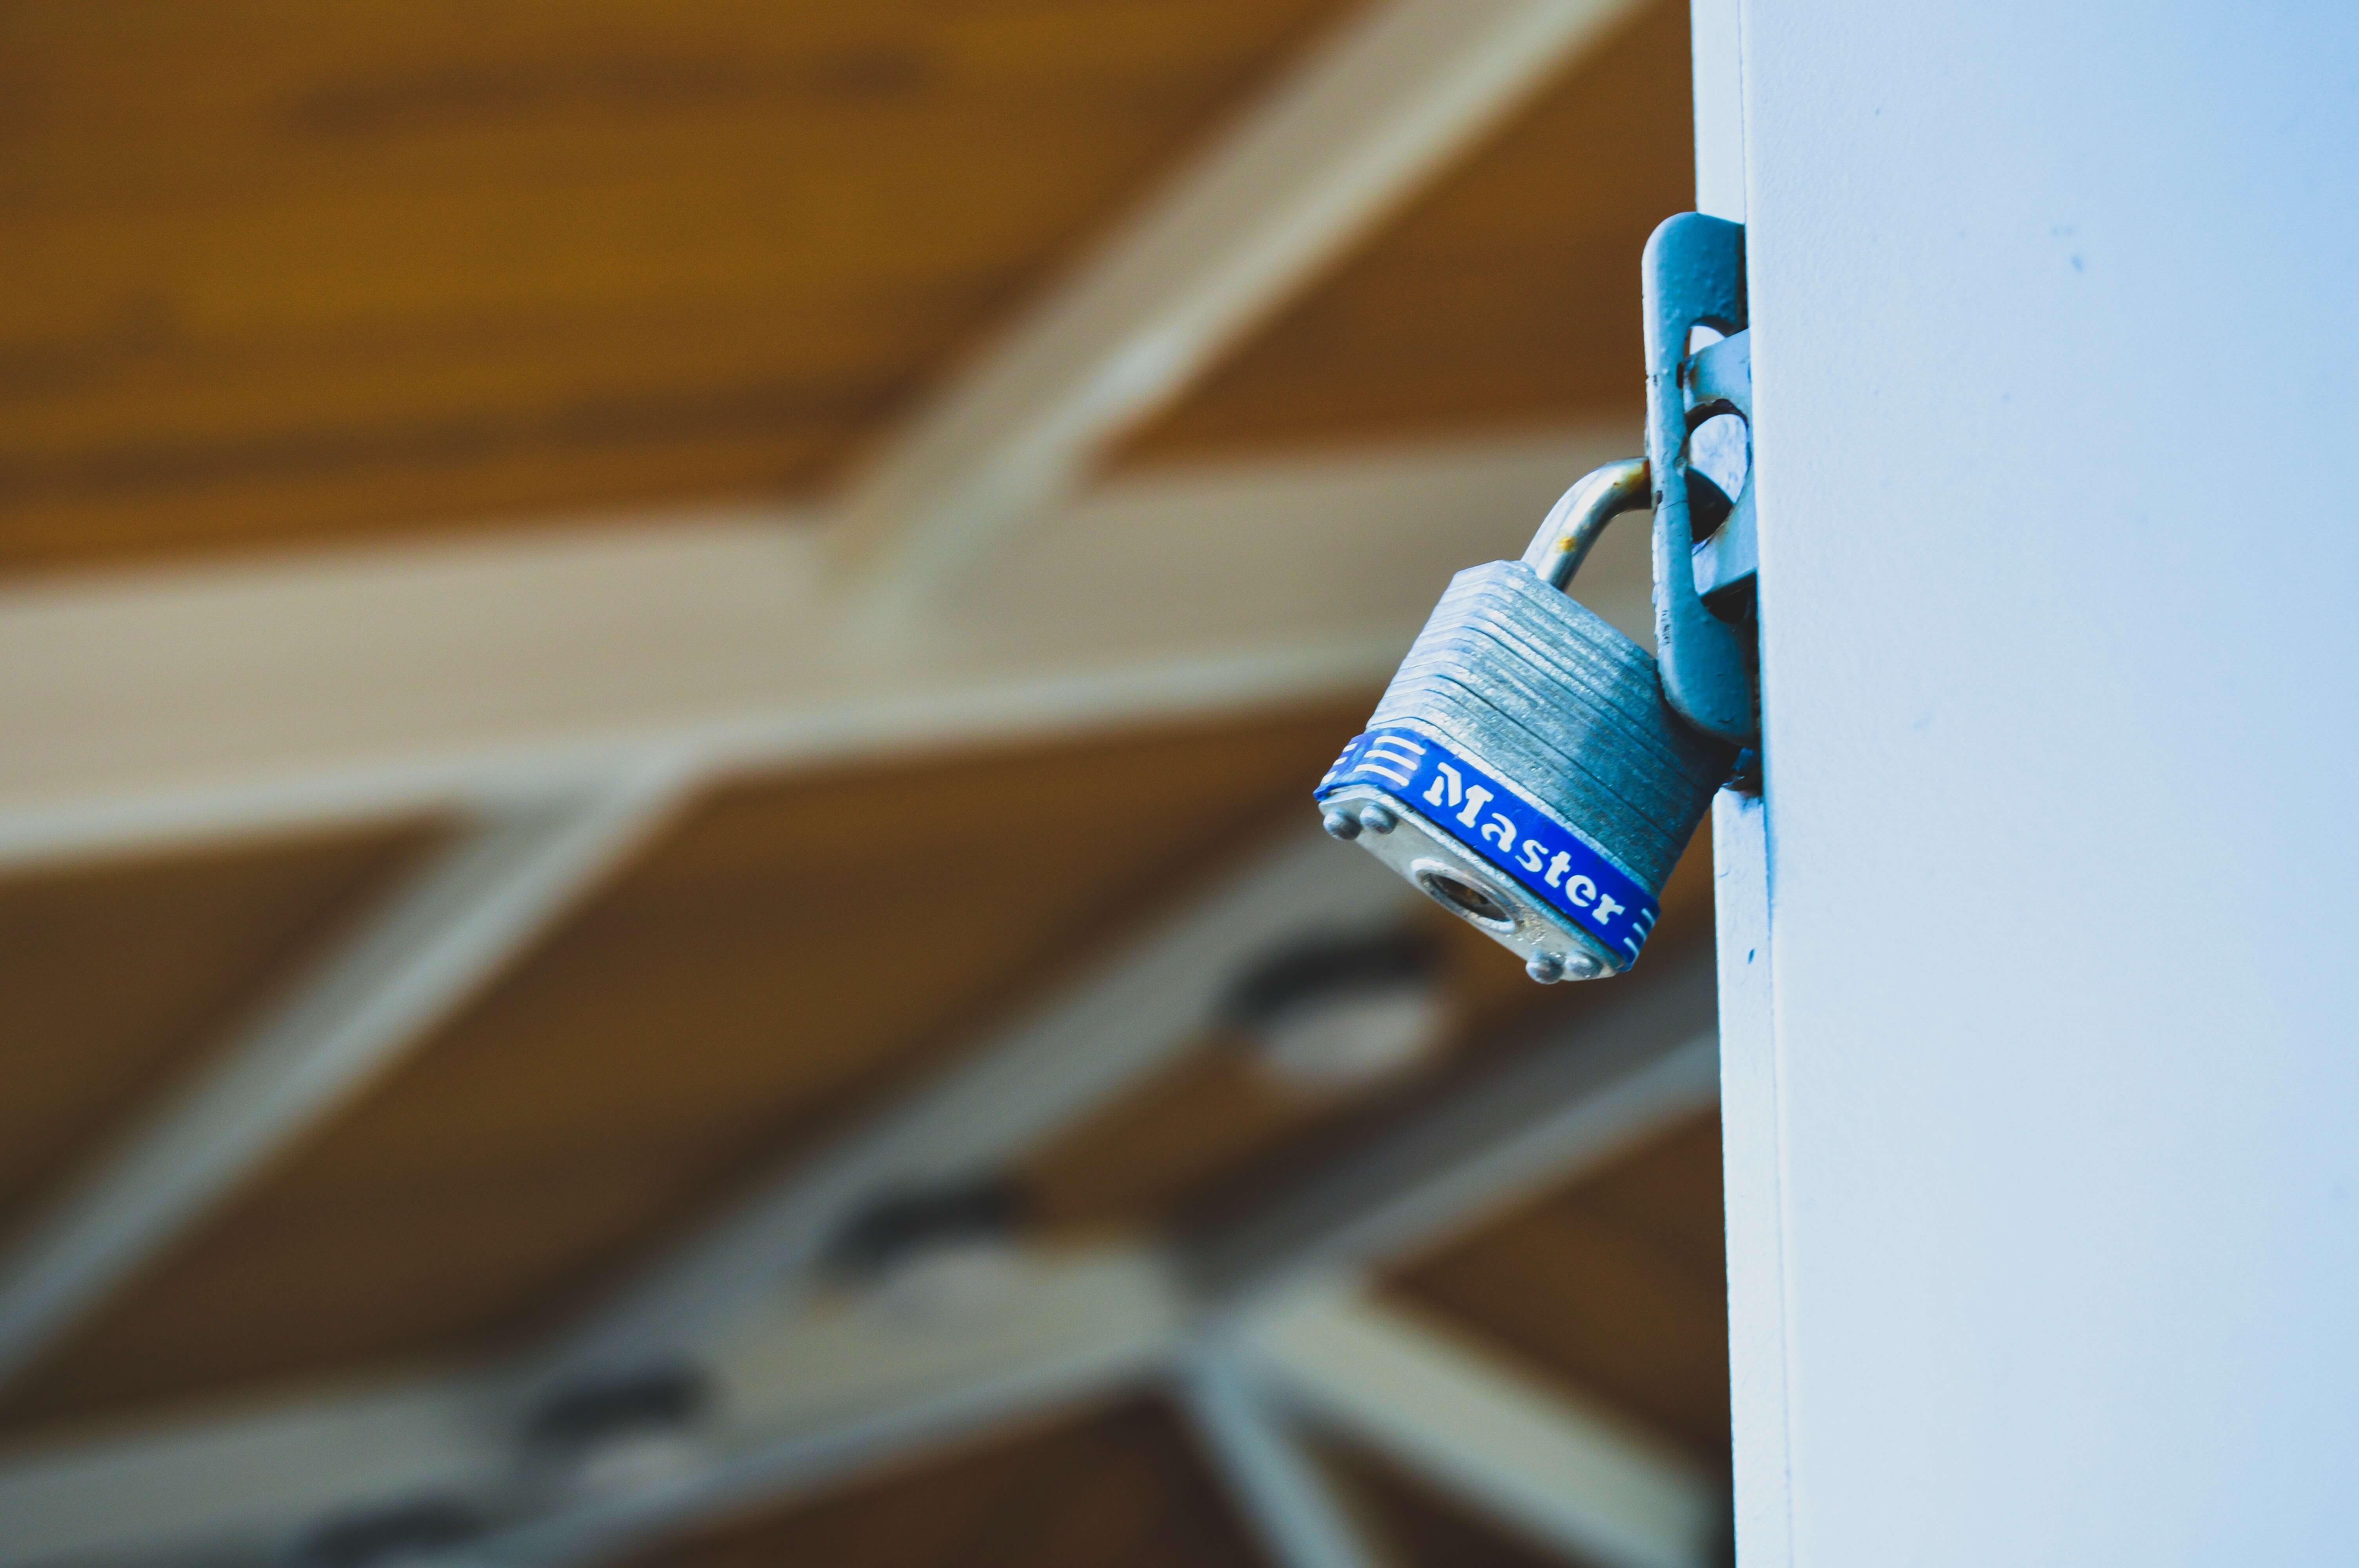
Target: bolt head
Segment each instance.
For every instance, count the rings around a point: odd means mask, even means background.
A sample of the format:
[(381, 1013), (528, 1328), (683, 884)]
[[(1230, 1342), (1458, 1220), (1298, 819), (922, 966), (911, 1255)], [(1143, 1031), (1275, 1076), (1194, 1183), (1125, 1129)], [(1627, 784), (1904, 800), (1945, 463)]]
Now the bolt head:
[(1367, 831), (1381, 835), (1390, 832), (1397, 825), (1397, 819), (1392, 811), (1381, 804), (1372, 802), (1363, 805), (1358, 813), (1358, 824)]
[(1576, 953), (1567, 957), (1564, 964), (1563, 978), (1575, 980), (1592, 979), (1604, 973), (1604, 965), (1593, 956), (1585, 953)]
[(1552, 984), (1563, 977), (1564, 969), (1561, 961), (1552, 955), (1543, 955), (1531, 958), (1526, 965), (1527, 973), (1535, 981), (1541, 984)]
[(1329, 809), (1322, 814), (1321, 824), (1324, 830), (1338, 840), (1348, 841), (1355, 839), (1361, 830), (1361, 821), (1341, 809)]

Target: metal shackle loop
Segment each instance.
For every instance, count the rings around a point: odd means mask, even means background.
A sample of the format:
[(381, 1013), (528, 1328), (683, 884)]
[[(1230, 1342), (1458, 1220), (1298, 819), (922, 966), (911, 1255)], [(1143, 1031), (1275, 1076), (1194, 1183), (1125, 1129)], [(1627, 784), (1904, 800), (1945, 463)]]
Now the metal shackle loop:
[(1543, 581), (1560, 590), (1568, 589), (1584, 558), (1611, 519), (1625, 513), (1647, 509), (1652, 505), (1650, 466), (1645, 458), (1620, 460), (1599, 467), (1575, 481), (1552, 507), (1520, 559)]

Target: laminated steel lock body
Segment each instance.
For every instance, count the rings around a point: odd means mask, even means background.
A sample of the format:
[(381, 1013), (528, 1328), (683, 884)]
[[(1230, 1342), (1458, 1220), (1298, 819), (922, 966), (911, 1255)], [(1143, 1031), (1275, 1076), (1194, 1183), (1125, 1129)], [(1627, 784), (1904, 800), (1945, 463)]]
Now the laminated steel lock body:
[(1636, 960), (1658, 915), (1659, 892), (1734, 758), (1736, 747), (1684, 723), (1666, 702), (1654, 657), (1564, 591), (1590, 545), (1613, 515), (1649, 504), (1648, 464), (1635, 459), (1595, 470), (1565, 493), (1522, 558), (1474, 567), (1455, 577), (1369, 720), (1315, 791), (1328, 832), (1361, 842), (1437, 901), (1522, 957), (1535, 979), (1586, 979), (1622, 971)]
[[(1370, 719), (1315, 791), (1328, 832), (1360, 841), (1442, 904), (1525, 957), (1529, 974), (1544, 982), (1618, 973), (1636, 960), (1658, 915), (1659, 891), (1742, 749), (1758, 746), (1756, 549), (1750, 456), (1752, 403), (1743, 226), (1698, 212), (1668, 218), (1650, 238), (1642, 262), (1649, 458), (1606, 465), (1568, 490), (1521, 560), (1478, 567), (1457, 575)], [(1652, 504), (1657, 656), (1647, 654), (1565, 592), (1591, 544), (1613, 515)], [(1745, 427), (1745, 474), (1725, 492), (1690, 464), (1691, 439), (1729, 415)], [(1690, 347), (1700, 327), (1715, 341)]]

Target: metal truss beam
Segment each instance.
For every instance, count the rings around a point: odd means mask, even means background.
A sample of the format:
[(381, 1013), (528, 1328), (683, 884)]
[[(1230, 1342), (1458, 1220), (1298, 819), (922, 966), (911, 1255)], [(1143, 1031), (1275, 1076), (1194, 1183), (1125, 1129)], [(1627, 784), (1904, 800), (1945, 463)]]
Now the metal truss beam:
[(1354, 1568), (1386, 1562), (1384, 1544), (1352, 1516), (1288, 1427), (1299, 1415), (1407, 1465), (1539, 1540), (1621, 1568), (1693, 1568), (1719, 1518), (1717, 1492), (1690, 1466), (1614, 1420), (1521, 1378), (1512, 1368), (1397, 1310), (1331, 1289), (1303, 1289), (1241, 1326), (1201, 1338), (1190, 1303), (1154, 1252), (1114, 1248), (1027, 1260), (995, 1294), (940, 1315), (912, 1317), (845, 1294), (760, 1314), (707, 1349), (706, 1368), (720, 1396), (690, 1464), (670, 1477), (549, 1508), (532, 1495), (495, 1377), (452, 1378), (319, 1399), (0, 1463), (0, 1563), (23, 1565), (76, 1561), (274, 1561), (320, 1519), (437, 1497), (512, 1521), (468, 1545), (452, 1562), (536, 1567), (608, 1561), (649, 1540), (752, 1505), (777, 1507), (887, 1462), (902, 1462), (1005, 1426), (1157, 1386), (1173, 1389), (1256, 1530), (1285, 1564)]
[[(262, 1162), (385, 1070), (431, 1022), (544, 927), (678, 795), (715, 771), (1014, 733), (1037, 734), (1333, 693), (1379, 680), (1421, 615), (1430, 586), (1462, 558), (1511, 546), (1580, 454), (1624, 441), (1602, 429), (1589, 435), (1332, 462), (1277, 464), (1135, 481), (1094, 500), (1002, 557), (905, 661), (853, 658), (828, 616), (794, 613), (821, 589), (812, 542), (754, 523), (651, 537), (526, 543), (0, 594), (0, 707), (61, 715), (44, 745), (0, 755), (0, 866), (258, 829), (451, 808), (489, 820), (320, 973), (91, 1169), (0, 1260), (0, 1377), (5, 1376)], [(1635, 558), (1623, 574), (1593, 573), (1643, 620), (1646, 569)], [(1327, 856), (1311, 881), (1349, 877)], [(1174, 557), (1175, 535), (1207, 553)]]
[(886, 1461), (906, 1461), (1007, 1423), (1052, 1415), (1149, 1385), (1166, 1371), (1180, 1342), (1186, 1308), (1159, 1257), (1148, 1250), (1114, 1248), (1022, 1265), (995, 1294), (939, 1318), (897, 1316), (859, 1298), (810, 1301), (758, 1316), (715, 1346), (711, 1368), (722, 1396), (715, 1433), (701, 1465), (674, 1482), (531, 1519), (469, 1546), (464, 1563), (532, 1568), (609, 1561), (638, 1543), (756, 1502), (775, 1506)]
[(130, 1433), (0, 1456), (0, 1561), (12, 1565), (260, 1559), (285, 1543), (291, 1530), (331, 1511), (429, 1496), (472, 1493), (510, 1463), (509, 1433), (494, 1420), (481, 1379), (421, 1378), (385, 1387), (323, 1390), (241, 1411), (161, 1422)]
[(947, 1314), (911, 1318), (847, 1296), (757, 1315), (707, 1350), (705, 1368), (719, 1396), (687, 1467), (669, 1479), (546, 1507), (507, 1418), (506, 1380), (483, 1372), (299, 1400), (0, 1461), (0, 1563), (19, 1565), (100, 1562), (279, 1562), (314, 1522), (371, 1507), (443, 1498), (510, 1523), (469, 1544), (459, 1562), (549, 1564), (601, 1560), (645, 1539), (754, 1501), (799, 1495), (880, 1461), (925, 1452), (989, 1428), (1116, 1395), (1160, 1377), (1179, 1343), (1186, 1307), (1158, 1255), (1136, 1248), (1114, 1247), (1017, 1261), (993, 1294)]
[(1193, 163), (912, 424), (850, 501), (842, 541), (888, 611), (923, 602), (1016, 524), (1037, 522), (1082, 480), (1103, 448), (1176, 396), (1245, 331), (1415, 191), (1575, 53), (1636, 8), (1635, 0), (1387, 0), (1366, 10)]
[(1180, 1404), (1266, 1556), (1279, 1568), (1383, 1568), (1387, 1556), (1369, 1540), (1311, 1454), (1305, 1449), (1283, 1411), (1259, 1390), (1254, 1378), (1229, 1355), (1199, 1354), (1177, 1382)]
[[(1644, 1022), (1675, 1031), (1694, 1020), (1694, 978), (1671, 966), (1655, 982), (1685, 1000), (1634, 1002), (1592, 1021), (1588, 1069), (1535, 1068), (1543, 1055), (1453, 1098), (1321, 1176), (1182, 1271), (1135, 1249), (1035, 1260), (981, 1314), (936, 1324), (883, 1315), (845, 1292), (774, 1296), (688, 1350), (721, 1391), (709, 1446), (692, 1472), (658, 1493), (607, 1499), (525, 1519), (473, 1549), (480, 1560), (520, 1564), (582, 1561), (756, 1499), (785, 1499), (891, 1457), (1010, 1421), (1245, 1354), (1244, 1370), (1308, 1412), (1545, 1539), (1636, 1564), (1678, 1560), (1665, 1542), (1688, 1542), (1689, 1515), (1718, 1507), (1712, 1489), (1639, 1439), (1462, 1346), (1412, 1348), (1401, 1314), (1349, 1298), (1352, 1270), (1426, 1244), (1712, 1100), (1688, 1076), (1709, 1044), (1644, 1044)], [(314, 1405), (0, 1464), (0, 1517), (38, 1497), (49, 1507), (26, 1550), (0, 1543), (0, 1564), (16, 1565), (220, 1541), (232, 1522), (222, 1478), (239, 1454), (278, 1454), (279, 1493), (259, 1493), (242, 1540), (276, 1540), (334, 1507), (478, 1474), (475, 1492), (498, 1499), (515, 1454), (519, 1387), (547, 1387), (550, 1360), (414, 1391), (367, 1395), (341, 1413)], [(345, 1469), (294, 1462), (307, 1432), (376, 1432), (381, 1441), (344, 1451)], [(1366, 1355), (1393, 1370), (1353, 1392), (1349, 1365)], [(145, 1510), (111, 1508), (106, 1494), (138, 1487)], [(1446, 1422), (1421, 1445), (1415, 1433), (1428, 1409)], [(1272, 1245), (1302, 1249), (1311, 1265), (1269, 1253)], [(1483, 1437), (1502, 1421), (1509, 1454)]]
[(459, 839), (329, 959), (217, 1054), (193, 1081), (164, 1100), (74, 1179), (0, 1258), (0, 1381), (21, 1370), (80, 1314), (219, 1204), (257, 1169), (363, 1092), (650, 829), (678, 798), (681, 770), (656, 761), (583, 797), (509, 809)]
[(810, 1159), (795, 1163), (621, 1292), (564, 1338), (530, 1379), (538, 1388), (597, 1368), (625, 1368), (678, 1350), (784, 1290), (803, 1286), (828, 1241), (865, 1204), (886, 1195), (986, 1177), (1117, 1098), (1201, 1041), (1217, 1022), (1222, 995), (1244, 969), (1276, 946), (1313, 934), (1379, 927), (1401, 918), (1418, 901), (1403, 883), (1364, 857), (1344, 854), (1308, 825), (1158, 925), (1099, 974), (968, 1053), (940, 1078)]
[(1712, 954), (1707, 950), (1672, 956), (1628, 979), (1600, 983), (1626, 989), (1600, 995), (1603, 1006), (1436, 1104), (1430, 1110), (1301, 1182), (1232, 1227), (1201, 1239), (1190, 1254), (1190, 1267), (1207, 1294), (1241, 1311), (1283, 1294), (1299, 1281), (1368, 1267), (1409, 1256), (1610, 1158), (1676, 1121), (1717, 1103), (1718, 1077)]
[(1243, 1338), (1251, 1361), (1286, 1399), (1323, 1425), (1398, 1462), (1530, 1536), (1600, 1568), (1703, 1568), (1727, 1518), (1723, 1491), (1684, 1458), (1620, 1422), (1521, 1375), (1510, 1365), (1396, 1305), (1352, 1292), (1301, 1290), (1281, 1308), (1256, 1315)]
[[(0, 867), (413, 813), (497, 810), (511, 802), (596, 790), (658, 758), (716, 773), (1059, 734), (1330, 697), (1380, 683), (1430, 609), (1436, 585), (1467, 562), (1515, 554), (1567, 477), (1631, 448), (1635, 416), (1545, 436), (1169, 471), (1109, 484), (1008, 544), (922, 622), (882, 644), (855, 632), (816, 515), (768, 513), (655, 519), (506, 539), (174, 572), (101, 575), (0, 589), (0, 708), (41, 741), (0, 751)], [(1595, 607), (1641, 635), (1650, 623), (1647, 565), (1637, 555), (1593, 567), (1582, 580)]]

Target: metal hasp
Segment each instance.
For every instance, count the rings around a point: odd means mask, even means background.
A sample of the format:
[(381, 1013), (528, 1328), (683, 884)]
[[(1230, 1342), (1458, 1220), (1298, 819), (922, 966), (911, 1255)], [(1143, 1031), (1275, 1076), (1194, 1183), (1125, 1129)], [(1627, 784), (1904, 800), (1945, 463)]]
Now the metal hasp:
[[(1669, 218), (1651, 234), (1642, 260), (1645, 342), (1647, 361), (1647, 451), (1653, 480), (1655, 602), (1658, 664), (1664, 697), (1680, 716), (1705, 733), (1741, 746), (1756, 745), (1759, 732), (1754, 579), (1757, 561), (1750, 443), (1752, 418), (1743, 225), (1697, 212)], [(1720, 414), (1735, 414), (1746, 427), (1748, 459), (1737, 495), (1729, 498), (1690, 466), (1690, 438)], [(1696, 538), (1699, 503), (1723, 514), (1704, 540)], [(1723, 336), (1690, 353), (1692, 331), (1701, 325)]]

